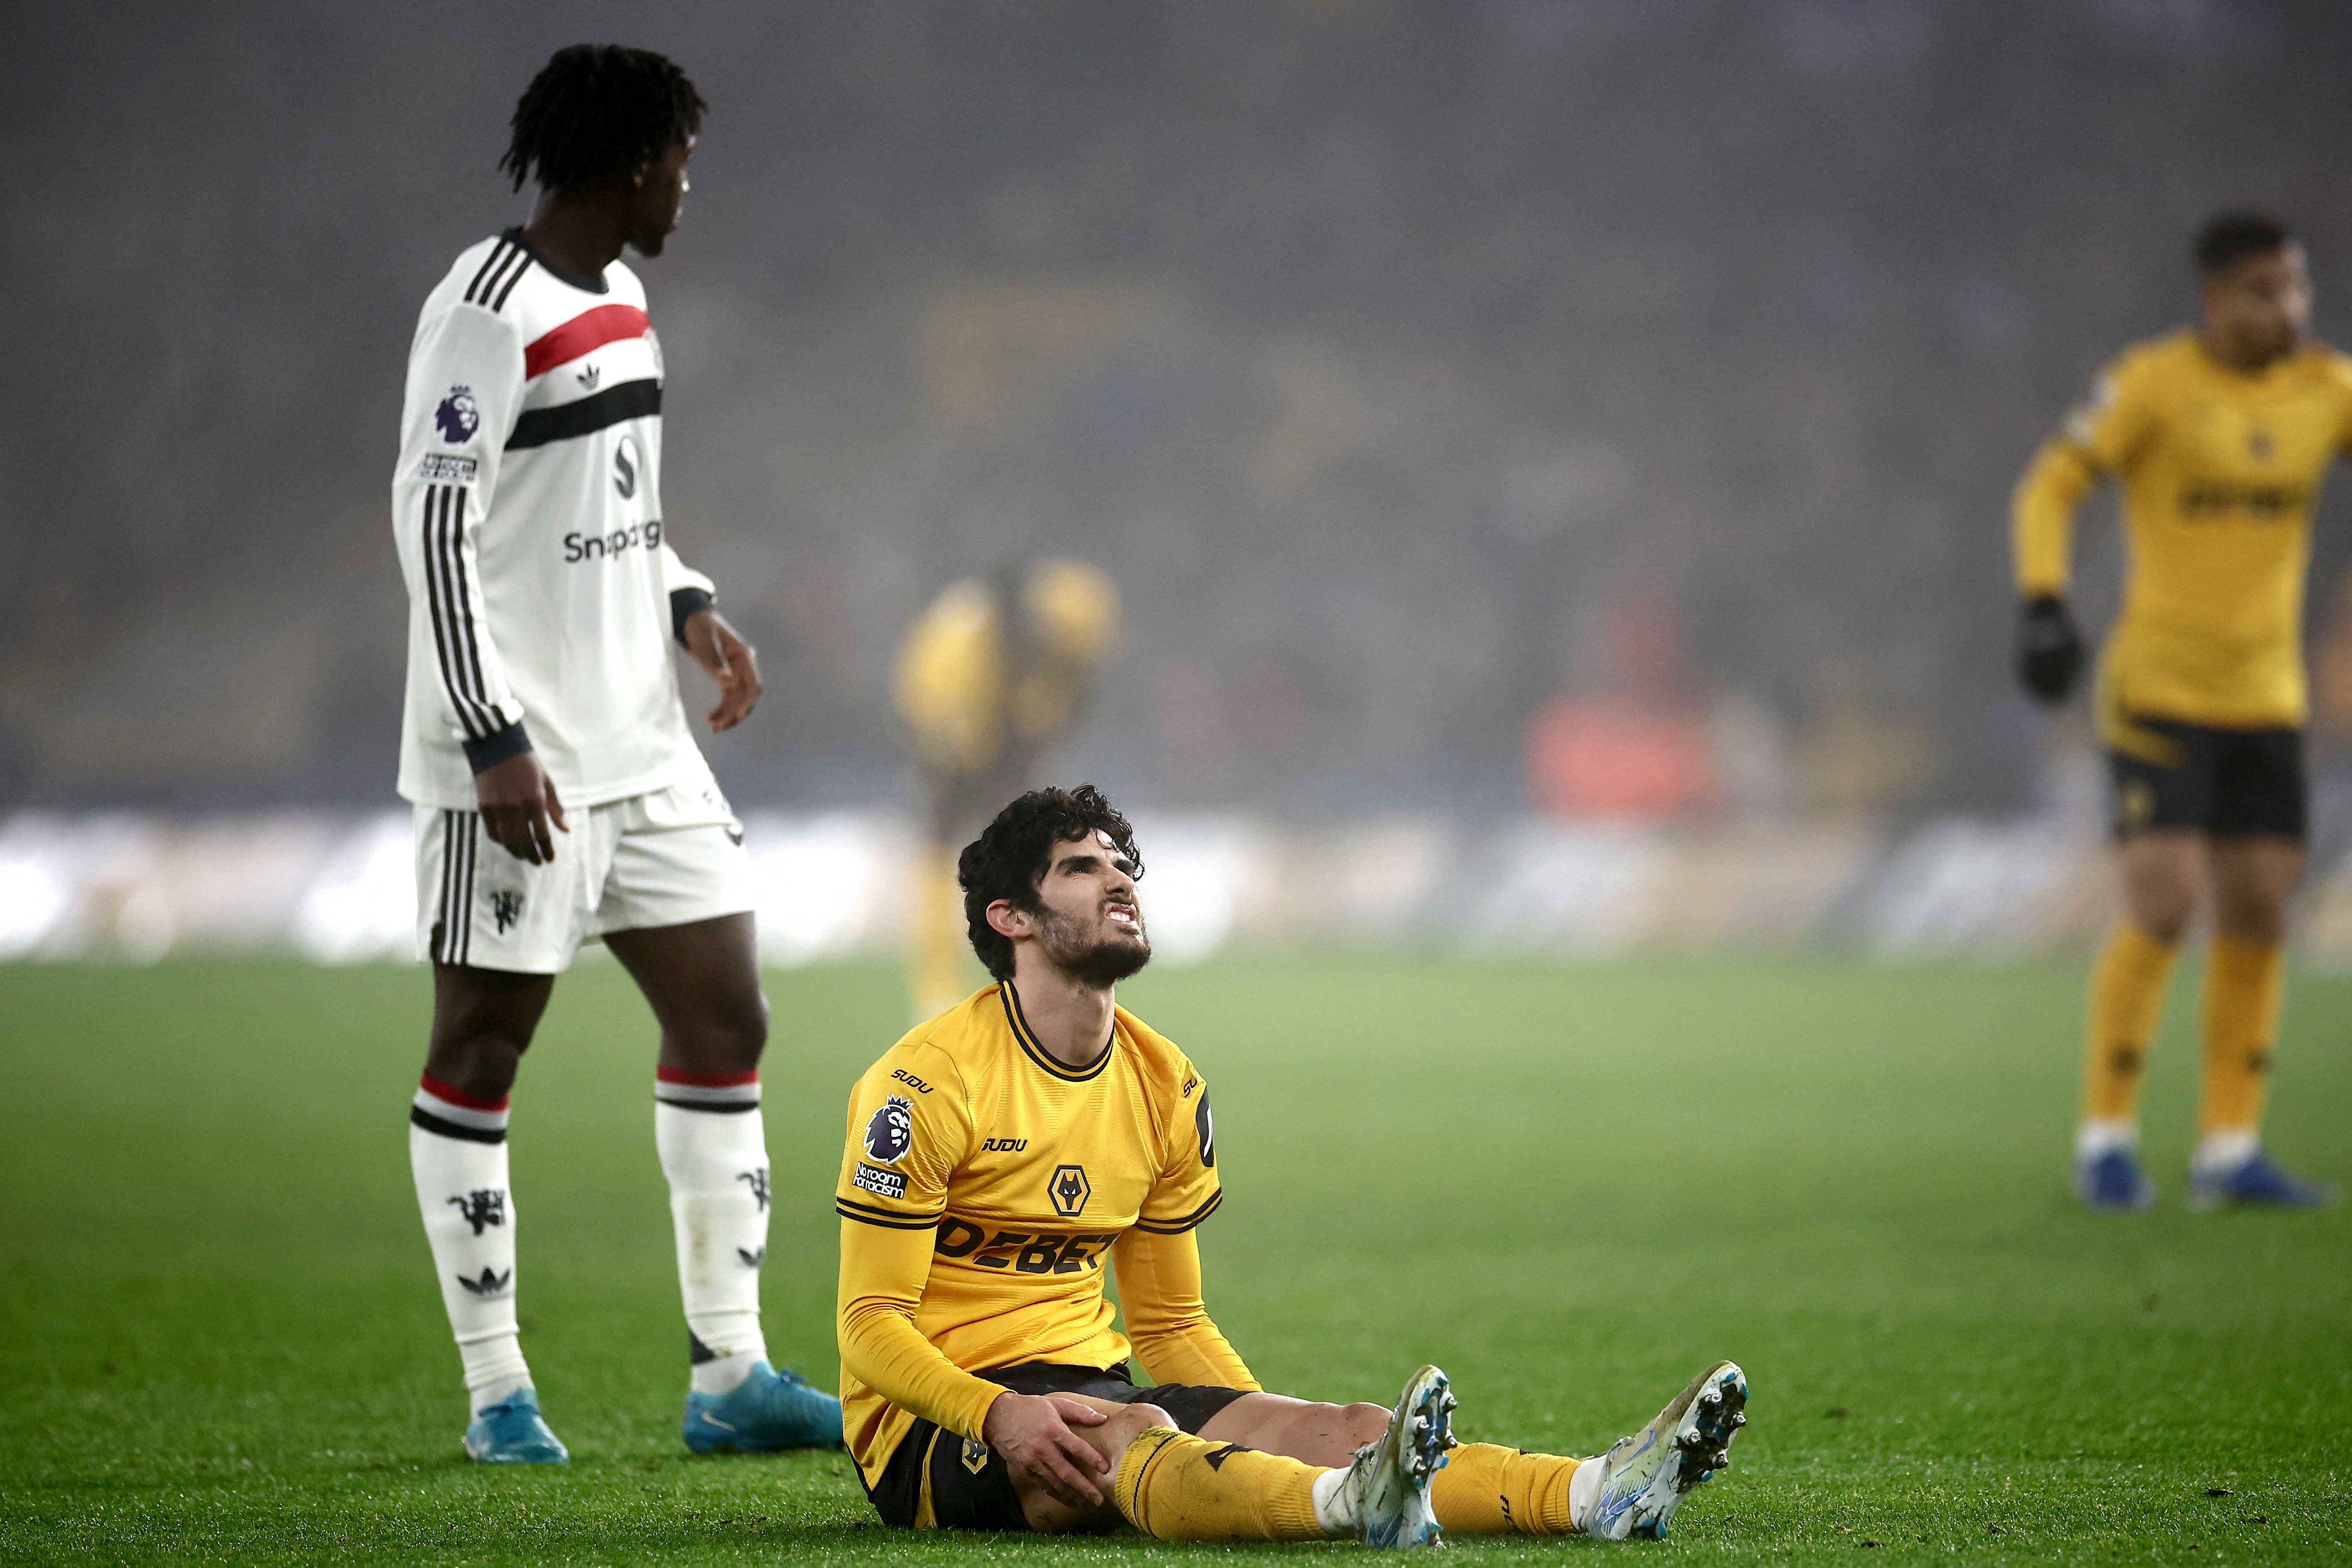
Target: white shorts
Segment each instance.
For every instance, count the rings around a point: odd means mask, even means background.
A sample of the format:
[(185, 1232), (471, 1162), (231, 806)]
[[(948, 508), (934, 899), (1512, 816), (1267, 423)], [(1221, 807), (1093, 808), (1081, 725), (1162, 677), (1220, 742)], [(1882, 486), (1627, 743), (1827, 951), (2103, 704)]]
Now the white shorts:
[(716, 785), (696, 782), (570, 813), (571, 832), (552, 832), (554, 860), (536, 867), (516, 858), (484, 835), (478, 813), (417, 806), (415, 815), (420, 958), (495, 970), (542, 973), (562, 973), (583, 943), (614, 931), (678, 925), (750, 910), (753, 906), (741, 827)]

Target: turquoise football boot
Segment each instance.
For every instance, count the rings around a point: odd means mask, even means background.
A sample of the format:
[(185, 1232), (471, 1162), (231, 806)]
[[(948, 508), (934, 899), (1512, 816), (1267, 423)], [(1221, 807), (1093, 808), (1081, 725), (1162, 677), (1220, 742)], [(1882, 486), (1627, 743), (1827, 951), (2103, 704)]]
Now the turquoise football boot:
[(744, 1382), (724, 1394), (688, 1394), (682, 1432), (687, 1447), (698, 1455), (719, 1452), (765, 1452), (798, 1447), (832, 1447), (843, 1444), (843, 1418), (839, 1399), (814, 1387), (791, 1369), (778, 1371), (763, 1359), (756, 1363)]
[(500, 1403), (477, 1410), (464, 1437), (465, 1451), (478, 1462), (502, 1464), (562, 1464), (568, 1462), (569, 1452), (543, 1420), (533, 1389), (526, 1385)]

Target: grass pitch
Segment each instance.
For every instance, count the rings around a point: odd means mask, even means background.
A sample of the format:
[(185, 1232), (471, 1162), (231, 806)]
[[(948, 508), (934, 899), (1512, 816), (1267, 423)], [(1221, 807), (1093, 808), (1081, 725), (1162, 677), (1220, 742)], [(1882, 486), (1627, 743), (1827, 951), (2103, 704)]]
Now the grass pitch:
[[(1189, 1048), (1214, 1089), (1228, 1202), (1202, 1234), (1213, 1310), (1269, 1387), (1327, 1398), (1383, 1400), (1425, 1358), (1453, 1373), (1464, 1436), (1590, 1453), (1643, 1420), (1712, 1356), (1738, 1357), (1755, 1390), (1735, 1468), (1692, 1500), (1666, 1544), (1456, 1540), (1449, 1556), (1849, 1559), (1853, 1556), (2352, 1561), (2352, 1226), (2347, 1214), (2189, 1215), (2179, 1205), (2196, 1058), (2185, 984), (2152, 1069), (2149, 1149), (2168, 1202), (2145, 1217), (2088, 1217), (2064, 1193), (2081, 978), (2071, 966), (1994, 971), (1689, 962), (1580, 967), (1318, 957), (1147, 973), (1125, 999)], [(130, 970), (0, 967), (0, 1560), (346, 1558), (480, 1562), (1154, 1560), (1203, 1555), (1131, 1536), (1063, 1542), (884, 1532), (840, 1455), (692, 1459), (677, 1440), (685, 1351), (649, 1108), (650, 1018), (614, 967), (567, 976), (517, 1089), (513, 1135), (525, 1342), (551, 1420), (576, 1457), (562, 1471), (488, 1471), (461, 1458), (462, 1397), (408, 1184), (404, 1110), (420, 1058), (429, 989), (421, 972), (215, 963)], [(777, 1196), (765, 1297), (772, 1350), (832, 1387), (835, 1230), (828, 1202), (849, 1081), (897, 1033), (902, 1003), (894, 970), (778, 973), (766, 1118)], [(2297, 977), (2276, 1087), (2273, 1145), (2312, 1173), (2352, 1178), (2352, 982)]]

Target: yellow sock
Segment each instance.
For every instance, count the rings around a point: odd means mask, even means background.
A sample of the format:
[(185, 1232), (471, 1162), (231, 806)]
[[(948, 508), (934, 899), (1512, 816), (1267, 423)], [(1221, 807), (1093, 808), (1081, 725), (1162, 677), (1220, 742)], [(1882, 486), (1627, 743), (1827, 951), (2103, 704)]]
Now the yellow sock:
[(2200, 1112), (2200, 1135), (2259, 1130), (2284, 986), (2284, 950), (2216, 938), (2210, 948), (2203, 999), (2203, 1065)]
[(1313, 1485), (1324, 1469), (1290, 1458), (1203, 1440), (1171, 1428), (1152, 1427), (1140, 1434), (1123, 1452), (1116, 1472), (1114, 1496), (1118, 1511), (1140, 1531), (1160, 1540), (1184, 1542), (1298, 1541), (1325, 1539), (1314, 1506)]
[(955, 876), (955, 852), (937, 844), (923, 847), (908, 925), (910, 984), (916, 1022), (929, 1019), (957, 1004), (969, 990), (963, 967), (966, 936), (961, 889)]
[(1570, 1509), (1570, 1479), (1582, 1461), (1481, 1443), (1461, 1444), (1448, 1452), (1446, 1464), (1431, 1478), (1430, 1498), (1438, 1523), (1446, 1531), (1472, 1534), (1518, 1532), (1538, 1536), (1574, 1533)]
[(2117, 925), (2099, 956), (2092, 980), (2084, 1074), (2084, 1120), (2112, 1122), (2135, 1121), (2147, 1054), (2161, 1018), (2170, 971), (2178, 951), (2177, 944), (2164, 944), (2127, 920)]

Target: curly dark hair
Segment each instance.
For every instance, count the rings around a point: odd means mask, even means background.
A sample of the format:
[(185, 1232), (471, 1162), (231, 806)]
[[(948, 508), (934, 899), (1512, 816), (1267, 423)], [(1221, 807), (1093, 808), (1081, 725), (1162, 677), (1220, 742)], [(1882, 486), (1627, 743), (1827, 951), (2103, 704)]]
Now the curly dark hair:
[(999, 899), (1032, 914), (1043, 910), (1038, 890), (1056, 845), (1081, 840), (1096, 829), (1104, 832), (1131, 865), (1131, 877), (1140, 879), (1144, 865), (1128, 819), (1093, 784), (1082, 784), (1072, 791), (1051, 786), (1024, 794), (1004, 807), (975, 840), (961, 850), (958, 863), (970, 942), (988, 972), (998, 980), (1010, 980), (1013, 972), (1013, 943), (989, 925), (986, 910)]
[(2209, 219), (2199, 230), (2191, 250), (2200, 278), (2221, 279), (2245, 259), (2276, 253), (2293, 241), (2294, 235), (2284, 222), (2264, 212), (2240, 210), (2221, 213)]
[(511, 120), (512, 141), (499, 167), (511, 175), (518, 191), (533, 174), (541, 186), (556, 191), (578, 190), (627, 175), (673, 145), (696, 136), (708, 106), (681, 68), (659, 53), (616, 45), (575, 45), (558, 50), (525, 89)]

